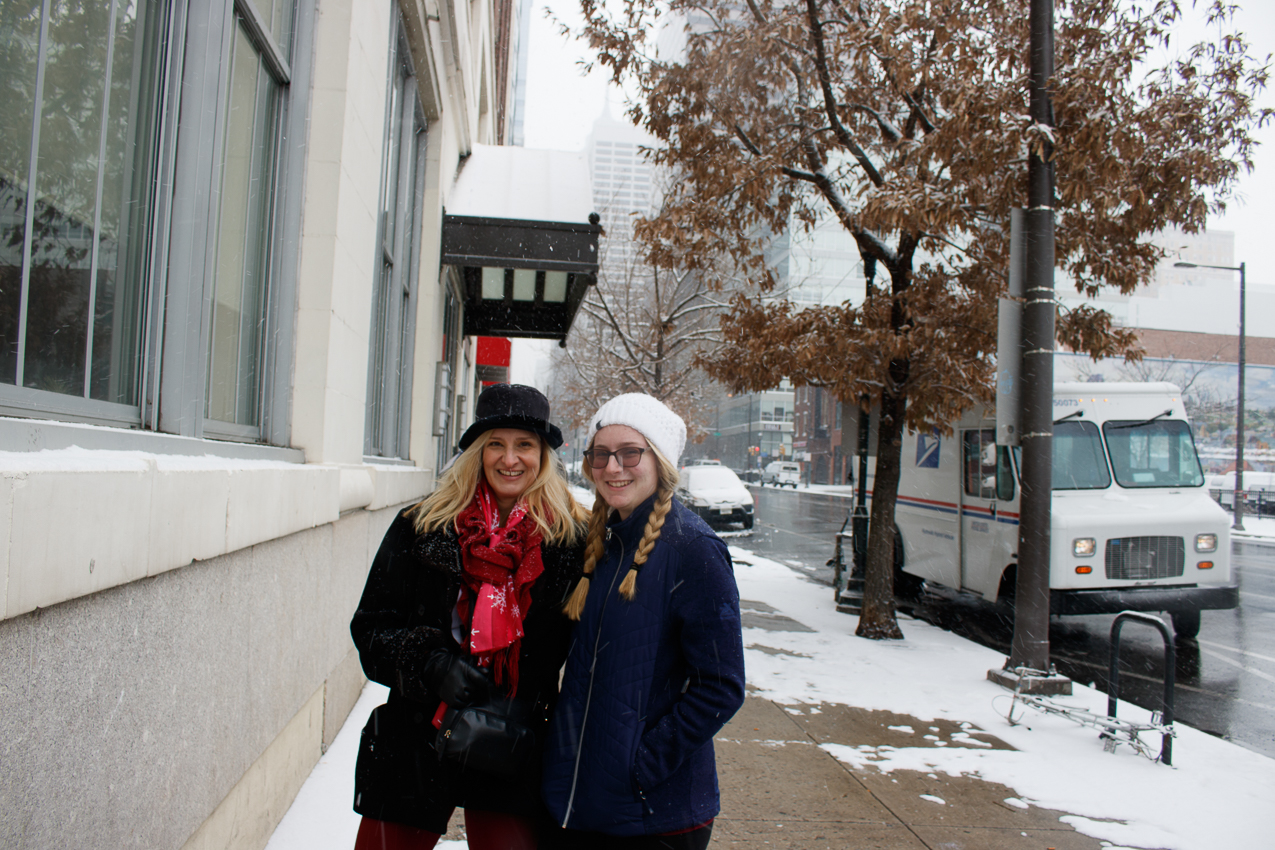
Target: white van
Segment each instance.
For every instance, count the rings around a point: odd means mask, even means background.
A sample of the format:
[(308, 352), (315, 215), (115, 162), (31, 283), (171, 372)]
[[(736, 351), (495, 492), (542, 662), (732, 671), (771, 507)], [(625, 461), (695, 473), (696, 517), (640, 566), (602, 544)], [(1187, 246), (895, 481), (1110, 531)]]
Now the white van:
[[(1189, 638), (1198, 634), (1201, 610), (1235, 608), (1239, 591), (1230, 566), (1229, 517), (1208, 493), (1178, 387), (1164, 383), (1059, 383), (1054, 392), (1053, 481), (1050, 564), (1051, 614), (1115, 613), (1123, 610), (1168, 611), (1179, 636)], [(904, 439), (896, 522), (896, 583), (904, 594), (919, 587), (919, 579), (979, 594), (991, 602), (1014, 592), (1019, 528), (1018, 451), (995, 444), (995, 410), (978, 408), (964, 415), (952, 436), (908, 433)]]
[[(1275, 473), (1246, 470), (1243, 476), (1244, 499), (1246, 515), (1264, 515), (1275, 513)], [(1212, 497), (1227, 510), (1234, 511), (1235, 471), (1210, 476), (1207, 486)]]
[(800, 482), (800, 466), (797, 462), (775, 461), (770, 463), (765, 467), (762, 477), (762, 483), (777, 486), (790, 486), (795, 490)]

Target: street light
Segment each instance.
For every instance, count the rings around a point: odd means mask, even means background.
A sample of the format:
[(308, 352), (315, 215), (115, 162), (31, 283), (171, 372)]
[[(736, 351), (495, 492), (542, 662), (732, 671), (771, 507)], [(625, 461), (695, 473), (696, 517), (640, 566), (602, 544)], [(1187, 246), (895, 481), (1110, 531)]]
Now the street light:
[(1243, 531), (1243, 491), (1244, 439), (1245, 332), (1245, 262), (1236, 267), (1201, 264), (1186, 262), (1177, 262), (1173, 265), (1177, 268), (1202, 268), (1232, 271), (1239, 271), (1240, 277), (1239, 322), (1238, 375), (1238, 398), (1236, 424), (1236, 458), (1235, 487), (1233, 492), (1234, 512), (1233, 530)]

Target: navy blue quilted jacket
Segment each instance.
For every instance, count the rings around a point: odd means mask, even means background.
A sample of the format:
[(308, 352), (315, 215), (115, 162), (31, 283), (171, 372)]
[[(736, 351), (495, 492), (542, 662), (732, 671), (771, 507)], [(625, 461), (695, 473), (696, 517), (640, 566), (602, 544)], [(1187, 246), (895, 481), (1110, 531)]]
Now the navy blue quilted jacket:
[(628, 570), (653, 504), (654, 496), (624, 520), (610, 524), (605, 556), (594, 571), (584, 612), (574, 631), (560, 699), (553, 717), (545, 755), (542, 794), (559, 825), (620, 836), (659, 834), (695, 827), (717, 816), (720, 806), (712, 738), (743, 704), (745, 689), (739, 599), (727, 548), (703, 521), (675, 499), (653, 551), (638, 575), (636, 598), (629, 603), (617, 591)]

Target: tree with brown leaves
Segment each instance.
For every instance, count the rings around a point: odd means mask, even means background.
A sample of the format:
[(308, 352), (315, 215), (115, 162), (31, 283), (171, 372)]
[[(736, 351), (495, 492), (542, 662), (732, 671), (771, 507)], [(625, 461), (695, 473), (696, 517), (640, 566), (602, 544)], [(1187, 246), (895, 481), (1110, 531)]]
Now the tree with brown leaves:
[[(736, 297), (722, 327), (727, 345), (704, 361), (709, 373), (739, 389), (760, 391), (787, 375), (794, 383), (824, 386), (841, 399), (875, 398), (882, 412), (868, 554), (868, 595), (857, 633), (872, 638), (898, 637), (891, 586), (893, 517), (904, 429), (949, 428), (960, 411), (993, 396), (996, 299), (1007, 291), (1009, 209), (1024, 204), (1028, 153), (1050, 155), (1056, 169), (1056, 265), (1083, 294), (1111, 286), (1127, 294), (1148, 280), (1161, 253), (1149, 236), (1170, 225), (1197, 232), (1251, 164), (1252, 131), (1271, 115), (1254, 102), (1266, 84), (1267, 66), (1252, 59), (1242, 35), (1228, 33), (1150, 68), (1153, 52), (1170, 46), (1181, 11), (1177, 0), (1057, 0), (1053, 123), (1033, 122), (1028, 115), (1028, 0), (745, 0), (581, 0), (587, 38), (599, 62), (634, 93), (629, 116), (662, 142), (654, 158), (682, 175), (659, 214), (637, 226), (655, 258), (679, 256), (707, 277), (721, 273), (720, 257), (728, 257), (757, 287)], [(867, 276), (862, 304), (800, 309), (767, 293), (778, 282), (763, 261), (760, 234), (812, 223), (832, 215), (856, 241)], [(1136, 337), (1101, 310), (1085, 307), (1058, 316), (1058, 341), (1092, 356), (1137, 356)], [(662, 56), (652, 37), (660, 24), (685, 28), (685, 48)], [(1222, 0), (1211, 0), (1211, 23), (1224, 30), (1230, 18)]]

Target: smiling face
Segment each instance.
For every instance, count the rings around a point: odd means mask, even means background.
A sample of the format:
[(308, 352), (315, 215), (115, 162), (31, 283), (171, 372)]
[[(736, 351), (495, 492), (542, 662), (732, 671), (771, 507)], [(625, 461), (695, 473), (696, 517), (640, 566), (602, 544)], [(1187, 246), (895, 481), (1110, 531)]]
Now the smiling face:
[(622, 519), (627, 519), (635, 508), (656, 492), (658, 480), (657, 461), (646, 439), (635, 429), (622, 425), (610, 425), (599, 430), (593, 439), (592, 448), (612, 452), (625, 447), (633, 447), (647, 449), (641, 455), (639, 464), (633, 468), (624, 467), (616, 456), (609, 457), (605, 468), (590, 470), (598, 492), (609, 506), (616, 509)]
[(503, 521), (517, 501), (538, 477), (541, 464), (541, 440), (536, 434), (519, 429), (502, 428), (492, 430), (483, 435), (483, 469), (486, 480), (494, 495)]

